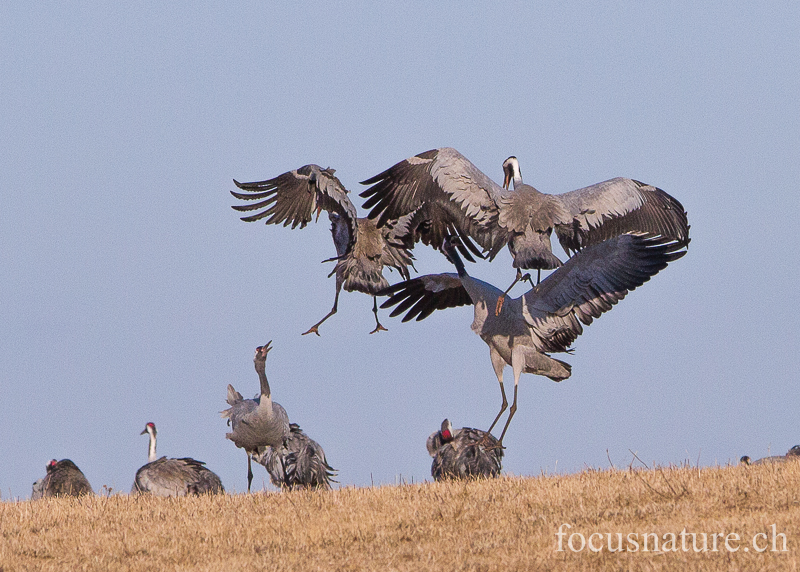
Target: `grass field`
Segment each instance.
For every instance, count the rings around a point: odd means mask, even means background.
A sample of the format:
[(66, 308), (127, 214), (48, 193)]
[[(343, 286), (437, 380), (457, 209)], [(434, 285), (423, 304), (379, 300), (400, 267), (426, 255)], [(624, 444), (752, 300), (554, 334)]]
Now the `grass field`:
[(490, 481), (434, 483), (368, 488), (347, 488), (326, 492), (265, 493), (170, 499), (118, 496), (0, 503), (0, 571), (33, 570), (378, 570), (665, 570), (796, 570), (800, 561), (800, 462), (773, 465), (708, 468), (673, 467), (642, 470), (585, 471), (579, 474), (517, 478), (509, 476)]

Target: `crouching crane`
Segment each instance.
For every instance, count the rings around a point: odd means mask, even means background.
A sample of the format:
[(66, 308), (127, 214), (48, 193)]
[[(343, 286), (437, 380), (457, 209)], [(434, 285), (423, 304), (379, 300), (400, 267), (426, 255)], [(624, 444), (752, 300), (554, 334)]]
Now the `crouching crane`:
[(295, 423), (290, 423), (290, 434), (284, 445), (277, 447), (266, 447), (258, 453), (253, 455), (253, 459), (264, 466), (268, 471), (272, 483), (277, 487), (290, 490), (299, 489), (330, 489), (335, 471), (328, 463), (324, 451), (320, 445), (312, 439)]
[(428, 452), (433, 459), (431, 473), (436, 482), (447, 479), (487, 478), (500, 476), (502, 465), (503, 450), (496, 438), (486, 432), (476, 429), (466, 427), (454, 430), (450, 421), (446, 418), (442, 424), (440, 430), (430, 435), (426, 444)]
[(90, 484), (80, 469), (69, 459), (63, 459), (59, 461), (52, 459), (46, 466), (46, 476), (33, 483), (32, 500), (49, 497), (64, 496), (78, 496), (90, 494), (94, 494)]

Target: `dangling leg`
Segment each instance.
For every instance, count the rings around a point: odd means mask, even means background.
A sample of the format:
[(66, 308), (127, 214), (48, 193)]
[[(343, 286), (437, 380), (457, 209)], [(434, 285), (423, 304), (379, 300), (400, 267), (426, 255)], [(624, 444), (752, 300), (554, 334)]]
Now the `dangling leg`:
[(517, 409), (517, 399), (519, 379), (526, 362), (525, 357), (525, 347), (517, 346), (512, 349), (512, 366), (514, 374), (514, 396), (512, 404), (509, 411), (509, 415), (500, 437), (499, 444), (502, 448), (502, 442), (511, 421)]
[(496, 305), (496, 315), (499, 316), (501, 312), (506, 297), (508, 293), (517, 283), (522, 280), (526, 280), (531, 281), (530, 273), (523, 276), (520, 269), (518, 267), (515, 279), (502, 295), (499, 296)]
[(318, 327), (323, 323), (330, 317), (337, 312), (338, 300), (341, 289), (341, 283), (337, 277), (336, 291), (334, 304), (330, 312), (325, 316), (318, 322), (305, 332), (301, 335), (306, 335), (313, 332), (319, 337)]
[(500, 386), (502, 397), (502, 404), (499, 412), (486, 433), (490, 433), (507, 407), (508, 405), (504, 389), (503, 376), (503, 370), (506, 364), (505, 360), (492, 348), (490, 348), (490, 355), (493, 367)]
[(251, 484), (253, 477), (253, 475), (251, 465), (251, 457), (250, 453), (247, 453), (248, 467), (248, 472), (247, 476), (248, 482), (248, 493), (250, 493), (251, 489)]
[(374, 300), (373, 308), (373, 312), (375, 316), (376, 324), (376, 328), (369, 333), (373, 334), (380, 331), (389, 331), (381, 325), (378, 319), (378, 315), (377, 300), (376, 296), (373, 295), (373, 302)]

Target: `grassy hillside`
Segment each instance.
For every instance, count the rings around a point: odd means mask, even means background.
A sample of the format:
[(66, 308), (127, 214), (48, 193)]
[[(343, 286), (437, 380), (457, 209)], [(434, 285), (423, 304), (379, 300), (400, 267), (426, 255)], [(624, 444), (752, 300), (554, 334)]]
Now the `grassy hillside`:
[(573, 475), (530, 478), (506, 477), (492, 481), (436, 483), (316, 492), (274, 493), (174, 499), (118, 496), (0, 503), (0, 570), (217, 570), (507, 570), (778, 570), (798, 568), (800, 541), (800, 461), (781, 465), (716, 468), (659, 468), (652, 470), (588, 471)]

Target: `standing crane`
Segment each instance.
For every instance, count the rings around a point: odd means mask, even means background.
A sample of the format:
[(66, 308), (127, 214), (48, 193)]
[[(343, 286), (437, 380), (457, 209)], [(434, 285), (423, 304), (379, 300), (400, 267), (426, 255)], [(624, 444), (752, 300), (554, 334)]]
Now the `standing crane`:
[(389, 285), (383, 274), (384, 265), (395, 268), (404, 280), (409, 278), (408, 266), (413, 267), (413, 257), (405, 246), (397, 239), (391, 222), (379, 229), (371, 219), (357, 218), (356, 209), (347, 196), (349, 192), (334, 174), (335, 170), (310, 164), (265, 181), (245, 183), (234, 182), (243, 192), (230, 192), (235, 198), (248, 201), (259, 200), (253, 204), (233, 205), (234, 210), (242, 212), (265, 209), (259, 213), (241, 218), (245, 222), (257, 221), (269, 216), (265, 224), (279, 224), (305, 227), (315, 212), (318, 219), (321, 210), (327, 211), (331, 222), (331, 231), (337, 255), (332, 260), (337, 262), (330, 275), (336, 274), (336, 293), (332, 310), (303, 334), (315, 333), (319, 336), (319, 326), (337, 312), (340, 291), (359, 291), (372, 296), (376, 327), (370, 333), (386, 330), (379, 321), (375, 293)]
[(517, 408), (517, 393), (519, 378), (523, 372), (542, 375), (559, 382), (571, 376), (571, 366), (566, 362), (550, 357), (549, 352), (568, 352), (572, 343), (583, 330), (581, 323), (588, 325), (633, 290), (686, 253), (681, 242), (644, 234), (624, 234), (583, 249), (531, 290), (503, 305), (499, 314), (494, 311), (503, 292), (494, 286), (469, 276), (453, 244), (454, 238), (446, 238), (443, 242), (444, 253), (457, 269), (457, 273), (426, 275), (393, 285), (380, 293), (391, 297), (380, 307), (385, 308), (397, 306), (391, 313), (392, 317), (407, 311), (402, 321), (423, 320), (435, 310), (470, 304), (474, 305), (474, 320), (471, 329), (489, 345), (491, 361), (502, 393), (502, 406), (487, 432), (492, 430), (508, 406), (503, 381), (503, 370), (506, 365), (512, 366), (514, 375), (514, 399), (499, 440), (500, 446)]
[(290, 423), (290, 434), (285, 444), (279, 447), (267, 447), (253, 456), (254, 460), (264, 466), (268, 471), (272, 484), (282, 489), (322, 489), (329, 490), (335, 471), (328, 463), (324, 451), (320, 445), (312, 439), (295, 423)]
[(31, 499), (35, 500), (48, 497), (65, 496), (79, 496), (94, 493), (90, 484), (79, 468), (69, 459), (63, 459), (59, 461), (52, 459), (46, 466), (46, 476), (34, 482)]
[(227, 390), (227, 402), (231, 407), (221, 412), (221, 416), (228, 419), (228, 423), (233, 430), (225, 435), (238, 447), (246, 450), (248, 463), (248, 492), (250, 492), (253, 476), (251, 463), (253, 455), (258, 454), (261, 447), (284, 447), (290, 434), (289, 419), (285, 410), (279, 403), (272, 401), (270, 388), (265, 371), (265, 363), (268, 352), (272, 349), (271, 342), (256, 348), (254, 359), (255, 369), (259, 378), (261, 390), (259, 395), (252, 399), (246, 399), (229, 384)]
[(487, 478), (500, 476), (502, 465), (503, 450), (498, 441), (489, 433), (476, 429), (466, 427), (454, 430), (450, 421), (446, 419), (442, 422), (441, 429), (428, 437), (426, 445), (430, 456), (433, 457), (431, 473), (435, 480), (476, 478), (480, 477)]
[(157, 441), (157, 430), (154, 423), (148, 422), (140, 435), (149, 434), (148, 463), (139, 468), (136, 474), (131, 494), (146, 494), (162, 497), (185, 496), (191, 494), (208, 494), (225, 493), (224, 488), (218, 476), (204, 466), (206, 464), (191, 458), (168, 458), (164, 456), (158, 458), (156, 453)]
[(662, 190), (638, 181), (620, 177), (562, 194), (546, 194), (523, 182), (518, 160), (512, 155), (503, 164), (504, 182), (501, 188), (454, 148), (432, 149), (403, 161), (362, 183), (372, 186), (360, 194), (367, 199), (363, 207), (372, 209), (368, 217), (378, 219), (378, 228), (391, 220), (411, 214), (413, 221), (403, 227), (410, 233), (403, 239), (410, 244), (420, 240), (441, 250), (444, 238), (454, 226), (462, 241), (475, 250), (470, 238), (478, 243), (491, 259), (507, 244), (517, 271), (517, 278), (500, 297), (495, 311), (499, 315), (506, 293), (523, 277), (520, 269), (555, 269), (563, 264), (552, 252), (550, 237), (554, 231), (567, 254), (627, 232), (644, 232), (664, 237), (684, 246), (689, 243), (687, 215), (681, 203)]

